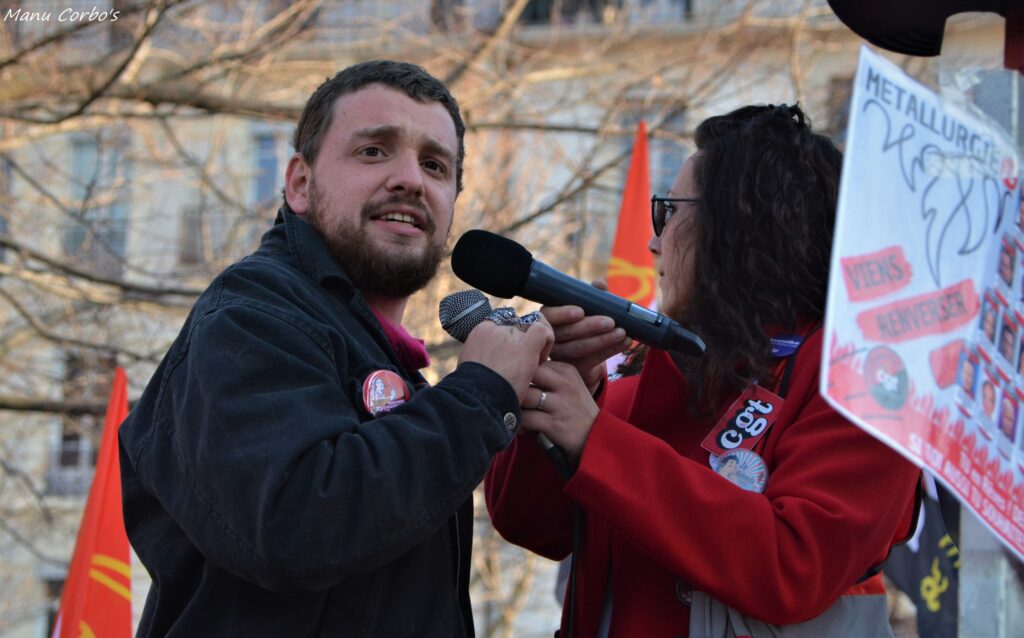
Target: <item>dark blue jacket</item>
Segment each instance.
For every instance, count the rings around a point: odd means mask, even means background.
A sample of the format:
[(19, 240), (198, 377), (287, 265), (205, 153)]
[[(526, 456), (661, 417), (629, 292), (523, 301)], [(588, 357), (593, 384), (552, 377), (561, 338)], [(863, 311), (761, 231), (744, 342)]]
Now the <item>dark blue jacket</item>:
[[(256, 252), (221, 273), (197, 301), (182, 330), (119, 432), (125, 520), (129, 539), (153, 579), (138, 636), (218, 636), (461, 637), (474, 635), (468, 592), (473, 490), (483, 478), (492, 456), (507, 446), (513, 435), (504, 425), (505, 414), (521, 418), (513, 389), (501, 376), (478, 364), (464, 364), (431, 388), (417, 372), (403, 370), (372, 312), (313, 228), (284, 209)], [(408, 402), (375, 419), (363, 406), (362, 389), (366, 376), (383, 368), (403, 376), (414, 394)]]

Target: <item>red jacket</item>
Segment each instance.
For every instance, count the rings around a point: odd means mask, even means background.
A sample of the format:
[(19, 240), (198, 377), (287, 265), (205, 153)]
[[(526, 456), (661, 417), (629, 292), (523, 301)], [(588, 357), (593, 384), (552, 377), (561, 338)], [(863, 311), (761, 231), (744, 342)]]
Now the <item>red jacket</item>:
[(496, 457), (486, 478), (486, 501), (496, 529), (509, 541), (557, 561), (571, 552), (574, 501), (586, 511), (577, 575), (575, 638), (591, 638), (597, 631), (609, 575), (612, 580), (613, 600), (610, 636), (688, 636), (689, 607), (681, 602), (679, 592), (695, 588), (751, 617), (775, 624), (793, 624), (819, 615), (844, 593), (881, 593), (880, 576), (855, 585), (868, 569), (884, 560), (891, 544), (911, 532), (918, 471), (910, 462), (837, 414), (818, 393), (822, 338), (819, 330), (798, 351), (785, 404), (773, 426), (755, 448), (767, 464), (769, 475), (764, 493), (747, 492), (711, 471), (701, 442), (717, 419), (689, 417), (686, 382), (667, 354), (651, 350), (641, 374), (611, 383), (582, 453), (579, 467), (568, 484), (559, 476), (531, 436), (518, 436), (512, 445)]

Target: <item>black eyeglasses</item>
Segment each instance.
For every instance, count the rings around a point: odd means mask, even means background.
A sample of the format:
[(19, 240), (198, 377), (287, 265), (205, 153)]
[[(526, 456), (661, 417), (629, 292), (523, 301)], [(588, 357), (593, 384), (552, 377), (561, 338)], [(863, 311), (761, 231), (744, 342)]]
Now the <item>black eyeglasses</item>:
[(655, 195), (651, 199), (652, 224), (655, 235), (660, 237), (671, 216), (677, 212), (676, 202), (687, 203), (698, 203), (702, 200), (699, 198), (685, 198), (663, 197)]

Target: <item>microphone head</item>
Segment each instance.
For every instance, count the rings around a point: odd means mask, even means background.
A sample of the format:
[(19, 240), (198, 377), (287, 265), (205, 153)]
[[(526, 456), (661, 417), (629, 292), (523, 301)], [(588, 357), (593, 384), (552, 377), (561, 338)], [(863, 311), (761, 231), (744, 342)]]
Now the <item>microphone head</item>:
[(476, 229), (468, 231), (460, 237), (453, 249), (451, 262), (453, 271), (460, 279), (473, 287), (499, 298), (507, 299), (518, 295), (525, 285), (534, 261), (531, 253), (517, 242), (487, 231)]
[(490, 304), (482, 292), (475, 289), (471, 289), (453, 293), (443, 298), (439, 306), (439, 320), (445, 331), (460, 342), (464, 342), (474, 327), (486, 318), (492, 311)]

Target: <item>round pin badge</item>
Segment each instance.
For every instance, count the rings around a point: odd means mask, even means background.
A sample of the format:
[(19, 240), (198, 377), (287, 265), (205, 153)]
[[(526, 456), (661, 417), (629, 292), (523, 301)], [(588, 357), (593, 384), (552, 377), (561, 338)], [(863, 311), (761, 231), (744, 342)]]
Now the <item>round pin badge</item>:
[(408, 387), (403, 379), (395, 372), (388, 370), (377, 370), (366, 377), (363, 384), (362, 393), (365, 410), (374, 416), (378, 416), (391, 410), (407, 401), (410, 395)]
[(739, 448), (720, 456), (710, 455), (709, 464), (716, 473), (729, 480), (743, 489), (759, 493), (764, 491), (768, 476), (767, 466), (761, 457), (753, 451), (743, 448)]
[(870, 393), (881, 406), (887, 409), (895, 411), (900, 410), (905, 403), (909, 392), (909, 376), (905, 364), (900, 356), (893, 350), (886, 346), (879, 346), (874, 348), (868, 353), (864, 366), (864, 376)]

